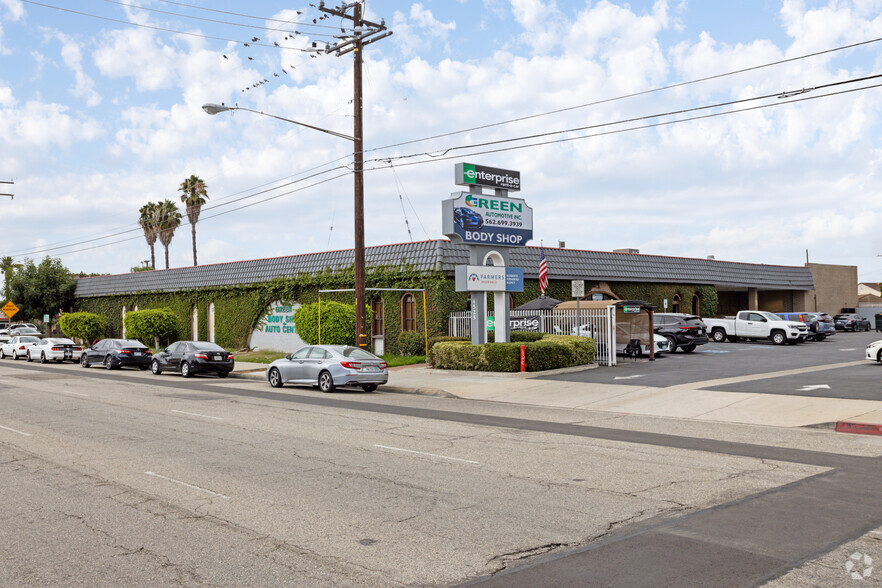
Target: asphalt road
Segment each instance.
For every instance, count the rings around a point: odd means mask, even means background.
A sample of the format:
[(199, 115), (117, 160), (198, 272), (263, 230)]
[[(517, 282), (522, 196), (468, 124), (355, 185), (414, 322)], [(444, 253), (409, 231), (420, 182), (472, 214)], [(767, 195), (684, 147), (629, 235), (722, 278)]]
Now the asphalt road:
[[(882, 390), (878, 383), (882, 373), (882, 365), (864, 359), (864, 351), (867, 344), (880, 339), (882, 335), (874, 332), (848, 333), (841, 332), (821, 342), (777, 346), (765, 341), (729, 343), (708, 343), (689, 355), (679, 351), (673, 354), (664, 354), (654, 361), (634, 360), (620, 357), (616, 369), (601, 369), (543, 377), (548, 380), (621, 384), (633, 383), (646, 386), (665, 387), (689, 384), (703, 384), (722, 379), (753, 375), (766, 376), (746, 382), (701, 386), (706, 389), (711, 390), (878, 400), (882, 399)], [(779, 375), (785, 371), (806, 368), (814, 371), (797, 375)]]
[[(775, 583), (779, 586), (840, 585), (848, 581), (845, 550), (856, 544), (882, 562), (882, 552), (869, 535), (882, 524), (881, 439), (843, 436), (827, 431), (717, 425), (393, 394), (349, 392), (327, 395), (304, 388), (273, 389), (258, 381), (194, 378), (5, 361), (0, 367), (0, 585), (373, 586), (486, 584), (512, 586), (725, 586)], [(840, 565), (821, 564), (823, 557), (843, 559)]]

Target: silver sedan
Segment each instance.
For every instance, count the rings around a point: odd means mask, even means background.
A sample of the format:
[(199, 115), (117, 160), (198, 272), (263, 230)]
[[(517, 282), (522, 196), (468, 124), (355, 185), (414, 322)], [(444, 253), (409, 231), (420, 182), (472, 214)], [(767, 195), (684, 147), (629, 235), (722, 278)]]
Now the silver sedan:
[(367, 392), (372, 392), (388, 381), (388, 370), (386, 362), (381, 358), (356, 347), (337, 345), (318, 345), (303, 348), (292, 354), (271, 363), (266, 372), (267, 379), (273, 387), (282, 387), (285, 383), (302, 384), (317, 386), (323, 392), (332, 392), (338, 386), (359, 386)]

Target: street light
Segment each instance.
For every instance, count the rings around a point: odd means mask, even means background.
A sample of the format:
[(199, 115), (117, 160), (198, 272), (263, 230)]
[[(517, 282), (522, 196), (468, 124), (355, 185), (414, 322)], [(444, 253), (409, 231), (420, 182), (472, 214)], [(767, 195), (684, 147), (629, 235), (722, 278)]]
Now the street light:
[(355, 290), (356, 346), (367, 347), (367, 342), (365, 308), (365, 254), (364, 231), (364, 204), (363, 159), (362, 149), (360, 109), (356, 109), (357, 115), (355, 128), (357, 137), (351, 136), (259, 111), (237, 106), (232, 107), (220, 104), (206, 103), (201, 108), (211, 116), (223, 112), (237, 110), (243, 110), (266, 116), (308, 128), (351, 141), (354, 146), (354, 231), (355, 235), (354, 252)]

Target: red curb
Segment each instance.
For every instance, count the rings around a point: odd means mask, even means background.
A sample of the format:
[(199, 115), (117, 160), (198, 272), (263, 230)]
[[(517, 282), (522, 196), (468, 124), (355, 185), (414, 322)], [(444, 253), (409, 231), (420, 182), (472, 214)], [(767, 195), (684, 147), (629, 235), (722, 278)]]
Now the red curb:
[(841, 421), (836, 424), (835, 432), (839, 432), (857, 434), (882, 435), (882, 425), (876, 424), (861, 423), (846, 421)]

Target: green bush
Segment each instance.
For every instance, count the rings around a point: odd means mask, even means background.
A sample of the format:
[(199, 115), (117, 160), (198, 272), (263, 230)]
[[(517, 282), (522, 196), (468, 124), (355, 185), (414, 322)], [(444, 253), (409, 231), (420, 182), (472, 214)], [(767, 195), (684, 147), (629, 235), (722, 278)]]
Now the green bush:
[[(331, 301), (322, 301), (321, 306), (321, 344), (355, 345), (355, 306)], [(311, 345), (319, 344), (319, 302), (300, 306), (295, 312), (294, 319), (298, 336), (305, 342)], [(366, 310), (366, 324), (370, 324), (370, 311)]]
[(480, 347), (483, 347), (488, 371), (501, 372), (517, 372), (520, 368), (520, 351), (521, 343), (489, 343)]
[(161, 344), (168, 344), (177, 338), (181, 327), (177, 316), (169, 307), (159, 309), (148, 309), (126, 313), (124, 323), (127, 338), (138, 340), (148, 345), (152, 344), (156, 348), (160, 348)]
[(58, 319), (58, 324), (63, 334), (67, 337), (84, 341), (90, 343), (95, 340), (105, 337), (107, 330), (107, 322), (105, 318), (99, 315), (87, 312), (65, 313)]
[(406, 331), (400, 333), (397, 339), (395, 347), (395, 352), (400, 355), (407, 356), (424, 355), (426, 352), (426, 339), (423, 332), (410, 331)]
[(461, 370), (482, 371), (486, 370), (487, 365), (483, 350), (483, 346), (474, 346), (467, 342), (442, 342), (435, 345), (432, 349), (432, 353), (433, 367), (437, 367), (443, 369), (454, 369)]
[(572, 348), (574, 355), (574, 361), (573, 365), (585, 365), (593, 362), (596, 355), (596, 343), (594, 339), (586, 337), (567, 335), (549, 335), (542, 340), (545, 341), (565, 344)]
[(456, 341), (461, 342), (466, 342), (471, 340), (465, 337), (443, 336), (435, 336), (429, 338), (427, 347), (428, 347), (427, 363), (434, 365), (433, 352), (433, 348), (436, 343), (445, 342), (452, 342)]
[(543, 339), (546, 335), (545, 333), (524, 331), (512, 331), (510, 334), (510, 338), (511, 342), (534, 342)]
[(534, 372), (561, 368), (574, 365), (575, 354), (571, 346), (563, 343), (544, 341), (545, 340), (527, 344), (526, 355), (527, 371)]

